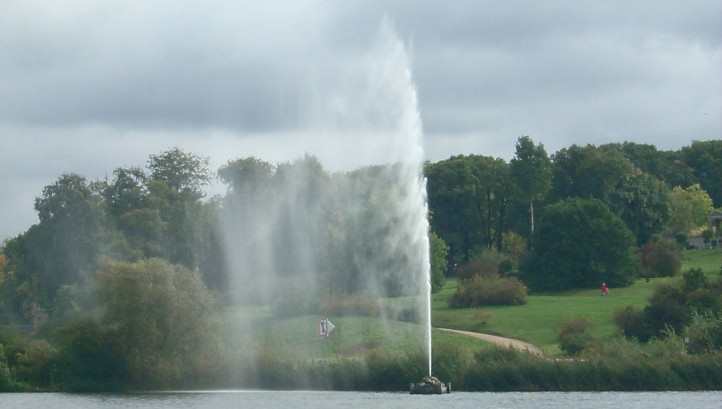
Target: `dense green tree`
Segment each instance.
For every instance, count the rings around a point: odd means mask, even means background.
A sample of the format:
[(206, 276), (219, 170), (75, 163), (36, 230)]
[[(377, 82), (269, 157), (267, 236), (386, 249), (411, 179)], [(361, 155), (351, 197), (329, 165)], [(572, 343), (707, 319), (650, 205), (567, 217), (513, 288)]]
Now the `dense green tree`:
[[(203, 187), (211, 180), (207, 164), (208, 160), (176, 148), (156, 155), (151, 155), (148, 164), (150, 173), (147, 183), (149, 193), (150, 208), (157, 209), (161, 224), (153, 221), (156, 226), (162, 226), (162, 236), (161, 241), (163, 257), (174, 263), (178, 263), (193, 269), (197, 267), (199, 262), (198, 245), (199, 236), (197, 232), (199, 228), (197, 222), (202, 211), (202, 204), (199, 200), (204, 196)], [(151, 218), (155, 215), (151, 212), (142, 216)]]
[(511, 174), (519, 194), (524, 202), (528, 203), (529, 209), (529, 236), (533, 235), (534, 231), (534, 202), (543, 199), (551, 187), (551, 173), (552, 171), (551, 162), (542, 144), (535, 145), (531, 138), (527, 136), (523, 136), (517, 140), (515, 157), (511, 160), (510, 165)]
[(161, 182), (173, 192), (177, 194), (181, 194), (196, 198), (200, 198), (204, 196), (203, 188), (210, 180), (210, 175), (208, 167), (208, 159), (202, 158), (194, 154), (182, 151), (178, 147), (155, 155), (151, 155), (148, 164), (151, 180), (157, 182)]
[(160, 259), (151, 259), (133, 263), (119, 262), (109, 262), (103, 265), (97, 275), (98, 297), (103, 314), (102, 325), (110, 330), (114, 353), (119, 355), (127, 368), (129, 383), (146, 387), (168, 385), (203, 374), (204, 368), (218, 364), (217, 347), (217, 327), (213, 317), (215, 309), (213, 299), (203, 283), (199, 274)]
[(552, 156), (553, 164), (552, 196), (558, 200), (574, 197), (595, 198), (607, 203), (610, 195), (624, 182), (625, 178), (633, 174), (634, 166), (619, 150), (588, 145), (584, 147), (573, 145), (571, 147), (562, 149)]
[(503, 241), (503, 234), (508, 228), (509, 213), (514, 196), (514, 190), (509, 165), (502, 160), (484, 156), (473, 155), (465, 156), (454, 156), (447, 160), (428, 165), (425, 170), (428, 181), (428, 194), (429, 206), (433, 214), (431, 221), (432, 227), (449, 246), (450, 260), (453, 265), (458, 265), (470, 260), (474, 253), (484, 248), (501, 248)]
[(273, 165), (254, 157), (249, 157), (230, 161), (223, 166), (218, 171), (218, 176), (228, 187), (230, 192), (237, 196), (244, 197), (255, 195), (260, 191), (267, 189), (275, 170)]
[(480, 183), (473, 171), (473, 162), (462, 157), (451, 157), (453, 158), (428, 165), (426, 171), (429, 206), (433, 214), (431, 221), (433, 230), (437, 232), (450, 247), (450, 255), (453, 265), (462, 263), (470, 258), (474, 248), (482, 242), (482, 233), (479, 228), (482, 215), (478, 212), (479, 208), (475, 203), (477, 187)]
[(531, 288), (539, 290), (562, 290), (576, 288), (596, 288), (604, 281), (611, 286), (625, 286), (631, 284), (637, 272), (637, 263), (634, 253), (634, 237), (620, 218), (613, 213), (601, 201), (594, 199), (568, 199), (548, 207), (545, 211), (535, 235), (536, 244), (529, 263), (525, 267), (524, 276)]
[(142, 169), (138, 168), (116, 168), (113, 173), (113, 180), (108, 184), (103, 193), (109, 213), (117, 219), (124, 214), (131, 211), (145, 208), (148, 204), (148, 200), (149, 192), (147, 186), (147, 177)]
[(686, 234), (691, 230), (706, 225), (708, 216), (713, 209), (713, 202), (709, 195), (701, 188), (699, 184), (695, 184), (686, 188), (675, 187), (670, 194), (670, 217), (669, 224), (670, 230), (674, 233), (681, 233)]
[(135, 260), (150, 257), (157, 257), (163, 255), (162, 235), (165, 227), (158, 208), (154, 207), (150, 191), (148, 187), (148, 178), (142, 169), (136, 168), (119, 168), (114, 171), (113, 179), (105, 185), (103, 192), (109, 217), (112, 221), (113, 227), (120, 233), (112, 236), (111, 256), (121, 259)]
[(711, 140), (707, 141), (694, 141), (690, 146), (682, 148), (680, 156), (688, 166), (694, 170), (694, 173), (702, 188), (707, 191), (714, 202), (715, 206), (722, 206), (722, 140)]
[(40, 222), (24, 233), (6, 243), (5, 250), (8, 266), (12, 273), (4, 284), (7, 297), (4, 302), (11, 304), (14, 312), (28, 320), (36, 318), (39, 307), (47, 308), (51, 307), (57, 291), (62, 285), (81, 282), (95, 269), (97, 260), (102, 251), (105, 234), (102, 198), (94, 186), (78, 175), (70, 174), (62, 176), (55, 182), (45, 187), (35, 203)]
[(646, 243), (641, 247), (640, 252), (641, 272), (644, 277), (670, 277), (678, 274), (681, 268), (681, 252), (676, 242), (666, 239), (661, 239)]
[(669, 200), (669, 191), (666, 185), (654, 177), (644, 173), (637, 172), (631, 175), (624, 177), (615, 190), (609, 193), (609, 206), (616, 214), (620, 216), (635, 236), (639, 246), (647, 243), (654, 235), (663, 231), (670, 217)]
[(685, 187), (698, 182), (693, 169), (684, 161), (679, 151), (662, 151), (657, 149), (654, 145), (633, 143), (634, 142), (625, 142), (621, 144), (609, 144), (600, 146), (600, 148), (611, 149), (617, 149), (638, 168), (644, 172), (651, 175), (664, 182), (670, 187), (679, 186)]

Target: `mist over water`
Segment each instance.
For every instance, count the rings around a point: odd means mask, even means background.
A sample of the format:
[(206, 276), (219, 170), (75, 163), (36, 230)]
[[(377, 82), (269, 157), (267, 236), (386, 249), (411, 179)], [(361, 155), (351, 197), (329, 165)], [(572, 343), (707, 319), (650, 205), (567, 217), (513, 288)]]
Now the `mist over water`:
[[(349, 332), (344, 317), (364, 315), (378, 319), (383, 330), (381, 334), (368, 335), (366, 347), (380, 349), (400, 342), (393, 327), (413, 321), (416, 346), (428, 359), (429, 375), (431, 367), (429, 224), (423, 168), (422, 125), (407, 50), (389, 23), (384, 21), (372, 46), (333, 96), (309, 103), (316, 104), (310, 130), (326, 137), (330, 150), (356, 164), (359, 155), (370, 158), (364, 167), (332, 173), (311, 154), (292, 162), (270, 165), (253, 157), (231, 162), (219, 173), (229, 187), (222, 205), (221, 222), (227, 267), (231, 273), (229, 286), (233, 304), (238, 306), (238, 325), (234, 330), (250, 362), (258, 362), (268, 345), (280, 340), (273, 339), (272, 322), (295, 323), (297, 338), (291, 342), (308, 345), (302, 352), (312, 359), (315, 349), (327, 348), (317, 335), (318, 321), (326, 317), (337, 321), (338, 333)], [(348, 351), (333, 351), (338, 355), (354, 354)]]

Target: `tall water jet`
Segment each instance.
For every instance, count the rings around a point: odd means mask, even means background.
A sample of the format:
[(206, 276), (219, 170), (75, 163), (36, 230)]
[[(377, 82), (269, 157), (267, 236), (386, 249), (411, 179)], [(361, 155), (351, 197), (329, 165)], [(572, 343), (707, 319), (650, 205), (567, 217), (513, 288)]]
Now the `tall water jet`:
[[(320, 158), (307, 156), (294, 162), (272, 165), (251, 157), (230, 162), (221, 171), (221, 176), (228, 185), (228, 193), (223, 201), (222, 226), (228, 266), (232, 273), (230, 286), (234, 301), (256, 315), (239, 328), (239, 347), (249, 350), (249, 365), (258, 371), (268, 355), (268, 337), (260, 333), (261, 326), (298, 317), (306, 322), (340, 313), (333, 305), (338, 299), (358, 297), (378, 303), (379, 322), (384, 328), (384, 342), (409, 342), (395, 339), (398, 326), (414, 332), (413, 347), (424, 351), (428, 376), (432, 373), (430, 241), (425, 179), (423, 173), (422, 123), (407, 50), (388, 21), (384, 21), (374, 44), (341, 73), (332, 73), (328, 79), (334, 84), (332, 93), (319, 95), (307, 104), (313, 107), (304, 134), (322, 135), (324, 148), (316, 151)], [(353, 169), (341, 169), (329, 174), (323, 167), (324, 154), (365, 159)], [(310, 359), (322, 356), (326, 344), (309, 339), (314, 334), (295, 335), (309, 338), (304, 354)], [(397, 306), (411, 300), (412, 314), (399, 314)], [(370, 339), (357, 345), (362, 350), (372, 348), (378, 340)]]

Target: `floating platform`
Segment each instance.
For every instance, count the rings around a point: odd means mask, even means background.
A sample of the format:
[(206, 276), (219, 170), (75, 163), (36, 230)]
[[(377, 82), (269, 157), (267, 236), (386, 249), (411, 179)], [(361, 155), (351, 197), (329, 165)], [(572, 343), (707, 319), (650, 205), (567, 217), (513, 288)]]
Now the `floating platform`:
[(425, 394), (423, 395), (438, 394), (451, 393), (451, 383), (445, 383), (441, 382), (438, 378), (431, 376), (427, 376), (422, 379), (421, 382), (415, 383), (410, 384), (410, 394)]

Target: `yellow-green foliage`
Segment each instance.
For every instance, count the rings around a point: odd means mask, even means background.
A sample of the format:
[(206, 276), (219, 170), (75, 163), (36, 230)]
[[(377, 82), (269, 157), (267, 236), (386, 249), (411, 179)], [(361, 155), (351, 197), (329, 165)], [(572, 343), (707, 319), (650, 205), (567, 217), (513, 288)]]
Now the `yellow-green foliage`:
[(103, 324), (113, 332), (113, 338), (127, 364), (130, 382), (134, 384), (159, 385), (173, 384), (189, 376), (198, 376), (219, 360), (216, 349), (217, 343), (213, 299), (197, 273), (180, 266), (170, 264), (160, 259), (151, 259), (132, 263), (120, 262), (107, 262), (101, 269), (97, 276), (99, 300), (104, 311)]
[(469, 279), (460, 281), (456, 291), (449, 301), (449, 305), (456, 308), (467, 307), (478, 307), (488, 305), (521, 305), (526, 303), (527, 297), (527, 290), (523, 283), (515, 278), (502, 277), (496, 274), (482, 276), (476, 275)]

